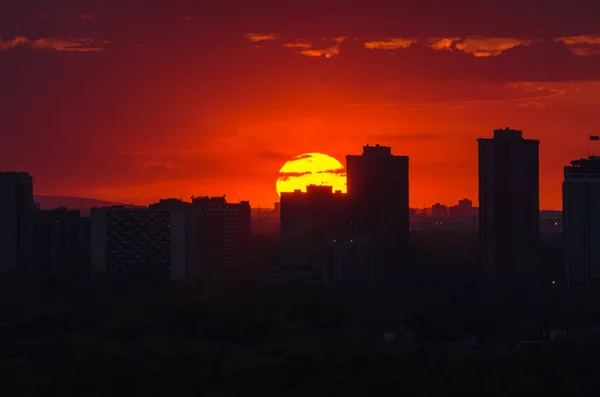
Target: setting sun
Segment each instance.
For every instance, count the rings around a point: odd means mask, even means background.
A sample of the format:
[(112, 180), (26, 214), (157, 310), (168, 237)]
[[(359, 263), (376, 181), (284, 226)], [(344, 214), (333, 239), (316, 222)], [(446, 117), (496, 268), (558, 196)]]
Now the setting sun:
[(276, 185), (277, 192), (279, 195), (283, 192), (292, 192), (299, 189), (306, 192), (306, 186), (311, 185), (323, 185), (332, 186), (334, 191), (338, 190), (346, 193), (346, 174), (342, 163), (333, 157), (320, 153), (306, 153), (297, 156), (286, 162), (280, 170), (278, 179)]

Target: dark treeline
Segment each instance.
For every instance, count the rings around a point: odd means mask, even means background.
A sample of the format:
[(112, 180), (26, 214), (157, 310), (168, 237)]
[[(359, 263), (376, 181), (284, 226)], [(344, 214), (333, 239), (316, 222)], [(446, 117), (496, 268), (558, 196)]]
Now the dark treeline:
[[(412, 259), (411, 272), (414, 279), (422, 285), (437, 288), (443, 288), (449, 286), (456, 288), (475, 283), (481, 275), (480, 260), (478, 251), (479, 245), (478, 231), (441, 231), (411, 231), (411, 255)], [(554, 234), (542, 234), (540, 244), (540, 252), (541, 266), (540, 271), (542, 285), (546, 287), (554, 286), (558, 288), (564, 284), (566, 272), (563, 257), (563, 242), (561, 233)]]
[[(367, 395), (396, 395), (403, 390), (439, 391), (440, 386), (450, 390), (483, 392), (488, 395), (502, 395), (524, 386), (533, 386), (538, 393), (593, 391), (595, 375), (589, 372), (600, 350), (589, 340), (582, 347), (569, 339), (546, 346), (524, 355), (510, 349), (517, 341), (541, 339), (543, 328), (577, 329), (597, 322), (596, 304), (589, 297), (553, 290), (517, 295), (448, 286), (410, 287), (394, 292), (329, 289), (303, 286), (265, 286), (246, 277), (178, 283), (102, 278), (83, 280), (22, 280), (14, 276), (0, 279), (2, 321), (0, 331), (3, 385), (21, 395), (108, 396), (163, 395), (191, 396), (274, 395), (335, 395), (352, 392)], [(382, 333), (400, 327), (411, 329), (415, 341), (402, 351), (383, 342)], [(480, 343), (480, 355), (451, 355), (439, 347), (476, 337)]]

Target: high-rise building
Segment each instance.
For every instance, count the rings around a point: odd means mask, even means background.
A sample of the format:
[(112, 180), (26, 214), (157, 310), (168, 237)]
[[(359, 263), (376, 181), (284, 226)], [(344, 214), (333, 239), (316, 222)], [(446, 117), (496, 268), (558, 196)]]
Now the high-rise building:
[(34, 268), (36, 273), (74, 276), (87, 273), (89, 262), (87, 250), (89, 235), (85, 230), (86, 224), (81, 218), (79, 210), (69, 210), (65, 208), (59, 208), (52, 210), (34, 210)]
[(484, 279), (490, 282), (505, 286), (514, 285), (530, 286), (540, 281), (541, 274), (539, 252), (539, 140), (524, 139), (521, 130), (512, 130), (508, 128), (495, 130), (492, 139), (478, 138), (479, 156), (479, 226), (480, 254)]
[(596, 288), (600, 285), (600, 228), (600, 157), (592, 156), (587, 159), (576, 160), (564, 168), (563, 197), (563, 220), (562, 224), (565, 244), (565, 261), (567, 276), (567, 283), (569, 287), (580, 287), (585, 289)]
[(324, 249), (328, 244), (339, 236), (349, 234), (349, 212), (347, 195), (339, 191), (333, 192), (331, 186), (318, 186), (312, 185), (307, 187), (306, 193), (299, 190), (292, 192), (285, 192), (281, 194), (280, 219), (281, 262), (284, 267), (311, 268), (311, 270), (320, 271)]
[(378, 253), (374, 273), (375, 283), (380, 284), (397, 282), (409, 259), (409, 157), (392, 155), (390, 147), (377, 145), (373, 146), (363, 146), (363, 155), (346, 155), (347, 189), (352, 208), (352, 220), (357, 234), (361, 236), (368, 236), (372, 244), (376, 245)]
[(283, 282), (320, 283), (330, 286), (354, 284), (368, 285), (373, 283), (372, 275), (374, 250), (368, 237), (360, 237), (356, 235), (351, 220), (350, 204), (348, 196), (340, 191), (332, 191), (332, 186), (321, 186), (309, 185), (304, 193), (300, 190), (281, 194), (280, 219), (280, 266), (269, 277), (270, 282)]
[(33, 236), (32, 213), (34, 208), (33, 197), (33, 181), (31, 176), (24, 172), (0, 172), (0, 273), (16, 270), (26, 272), (32, 271), (33, 257)]
[(244, 265), (248, 257), (251, 228), (251, 209), (249, 201), (242, 201), (238, 203), (228, 203), (224, 197), (192, 197), (191, 210), (187, 212), (186, 221), (190, 236), (196, 240), (189, 245), (194, 248), (190, 252), (190, 269), (195, 273), (201, 274), (208, 272), (218, 271), (229, 268), (236, 268)]

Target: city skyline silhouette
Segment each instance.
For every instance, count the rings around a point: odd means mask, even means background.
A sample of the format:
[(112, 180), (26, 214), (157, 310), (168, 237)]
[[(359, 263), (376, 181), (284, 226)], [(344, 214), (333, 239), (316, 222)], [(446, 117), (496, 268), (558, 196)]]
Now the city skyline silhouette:
[(398, 396), (414, 390), (420, 394), (509, 395), (528, 389), (535, 395), (600, 396), (596, 370), (600, 346), (600, 76), (600, 3), (589, 0), (429, 0), (301, 0), (119, 0), (4, 0), (0, 13), (0, 328), (4, 396), (290, 396)]

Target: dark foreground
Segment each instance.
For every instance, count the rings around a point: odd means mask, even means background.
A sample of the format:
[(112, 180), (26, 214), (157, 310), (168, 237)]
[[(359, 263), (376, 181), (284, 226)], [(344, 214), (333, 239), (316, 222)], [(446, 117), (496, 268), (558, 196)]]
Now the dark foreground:
[[(597, 361), (600, 351), (594, 324), (598, 323), (595, 304), (589, 297), (569, 295), (555, 291), (510, 297), (446, 289), (405, 291), (393, 294), (353, 291), (331, 291), (308, 287), (267, 287), (238, 284), (218, 285), (187, 284), (157, 285), (101, 280), (28, 282), (2, 279), (1, 286), (0, 371), (4, 395), (29, 396), (235, 396), (240, 395), (289, 396), (349, 395), (376, 396), (416, 393), (466, 391), (502, 396), (525, 390), (536, 395), (596, 395), (600, 390), (597, 380)], [(563, 329), (567, 335), (548, 341), (550, 329)], [(399, 329), (395, 341), (383, 342), (383, 333)]]

